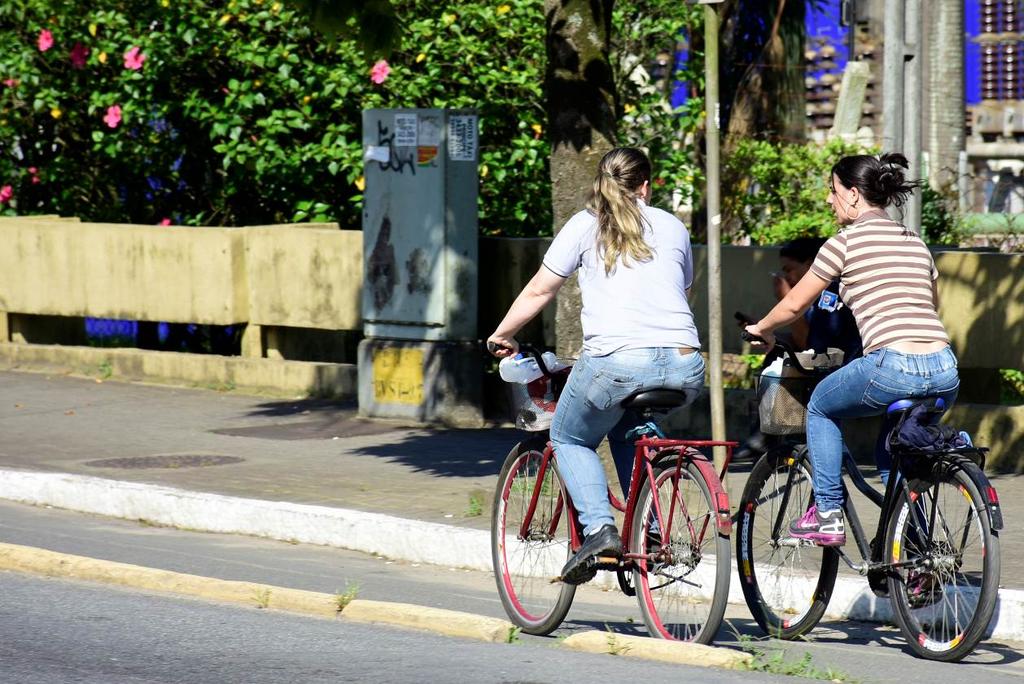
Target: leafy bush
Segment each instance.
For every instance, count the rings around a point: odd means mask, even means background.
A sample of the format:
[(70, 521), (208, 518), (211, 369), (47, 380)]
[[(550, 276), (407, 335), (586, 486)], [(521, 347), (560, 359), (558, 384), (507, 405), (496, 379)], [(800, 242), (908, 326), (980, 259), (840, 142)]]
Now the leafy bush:
[(723, 195), (723, 208), (731, 229), (728, 238), (738, 240), (748, 236), (756, 244), (778, 244), (797, 237), (829, 236), (836, 232), (835, 218), (826, 203), (831, 166), (844, 155), (863, 153), (864, 148), (837, 139), (823, 146), (812, 143), (803, 144), (779, 143), (749, 139), (739, 141), (732, 153), (724, 159), (723, 184), (732, 191)]
[(921, 236), (928, 244), (939, 244), (956, 246), (964, 239), (966, 232), (962, 218), (956, 211), (956, 197), (951, 191), (935, 190), (926, 185), (922, 190)]
[(296, 218), (331, 218), (350, 226), (359, 226), (358, 200), (361, 190), (361, 109), (373, 107), (477, 107), (481, 112), (482, 171), (495, 170), (482, 187), (483, 223), (499, 229), (531, 216), (543, 219), (547, 203), (537, 184), (546, 177), (546, 145), (538, 130), (544, 118), (541, 97), (543, 43), (535, 3), (523, 0), (459, 3), (456, 13), (424, 0), (400, 0), (397, 8), (407, 18), (406, 50), (392, 56), (390, 77), (378, 84), (370, 80), (373, 62), (350, 41), (327, 42), (311, 30), (303, 18), (277, 0), (238, 0), (205, 4), (159, 0), (100, 0), (94, 3), (32, 0), (0, 8), (0, 75), (6, 84), (0, 96), (1, 179), (14, 187), (8, 204), (21, 213), (50, 212), (97, 220), (233, 225), (286, 221)]
[[(647, 151), (653, 162), (653, 203), (663, 209), (692, 202), (703, 190), (703, 170), (695, 160), (693, 134), (703, 121), (704, 100), (691, 84), (702, 83), (703, 65), (702, 55), (693, 53), (683, 64), (673, 64), (679, 41), (686, 35), (702, 29), (703, 6), (673, 0), (619, 0), (616, 4), (613, 18), (612, 61), (617, 74), (617, 84), (620, 103), (619, 144), (641, 147)], [(684, 105), (674, 109), (669, 105), (668, 88), (672, 80), (686, 83), (691, 91)], [(668, 58), (668, 69), (657, 80), (653, 63), (658, 54)]]
[(1012, 405), (1024, 404), (1024, 371), (1013, 369), (1000, 369), (1001, 385), (1000, 389), (1001, 399), (1001, 403)]
[[(362, 188), (361, 110), (376, 107), (473, 107), (481, 113), (480, 226), (487, 234), (530, 235), (550, 232), (549, 145), (545, 134), (543, 5), (537, 0), (434, 2), (426, 0), (396, 0), (393, 4), (404, 25), (403, 48), (390, 56), (385, 70), (350, 40), (328, 41), (313, 31), (305, 19), (279, 0), (215, 0), (205, 3), (164, 0), (28, 0), (0, 5), (0, 207), (5, 214), (56, 213), (96, 221), (206, 225), (245, 225), (298, 220), (336, 220), (346, 227), (359, 227)], [(677, 154), (686, 152), (680, 138), (697, 121), (665, 110), (664, 98), (627, 86), (620, 106), (635, 117), (626, 125), (624, 140), (647, 143), (662, 163), (661, 185), (667, 192), (692, 175)], [(634, 0), (618, 3), (617, 21), (641, 17), (623, 50), (673, 38), (693, 10), (665, 0)]]

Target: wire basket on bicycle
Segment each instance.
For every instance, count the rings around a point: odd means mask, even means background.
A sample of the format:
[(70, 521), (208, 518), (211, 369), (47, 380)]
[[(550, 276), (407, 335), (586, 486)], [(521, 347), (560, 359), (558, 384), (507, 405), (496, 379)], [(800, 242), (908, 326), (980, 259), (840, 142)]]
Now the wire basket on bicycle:
[(756, 390), (761, 433), (772, 435), (799, 434), (805, 432), (806, 420), (806, 408), (814, 389), (823, 377), (842, 365), (844, 354), (842, 350), (831, 348), (826, 352), (817, 354), (812, 351), (798, 352), (799, 364), (812, 372), (803, 371), (788, 355), (778, 358), (770, 365), (764, 369), (758, 379)]

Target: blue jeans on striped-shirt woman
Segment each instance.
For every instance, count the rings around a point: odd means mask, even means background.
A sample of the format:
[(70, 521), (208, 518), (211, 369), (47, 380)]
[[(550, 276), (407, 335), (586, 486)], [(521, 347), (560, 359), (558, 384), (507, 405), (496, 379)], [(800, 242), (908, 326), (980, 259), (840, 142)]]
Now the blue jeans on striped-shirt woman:
[[(819, 511), (839, 509), (843, 503), (843, 488), (841, 480), (842, 455), (844, 447), (840, 426), (840, 419), (884, 414), (890, 403), (906, 398), (941, 397), (949, 408), (955, 402), (959, 387), (957, 360), (951, 348), (928, 354), (908, 354), (885, 348), (879, 349), (853, 361), (823, 379), (815, 389), (808, 404), (806, 427), (808, 447), (811, 461), (815, 502)], [(887, 478), (892, 463), (884, 444), (884, 436), (880, 436), (875, 449), (875, 457), (884, 482)]]
[(663, 388), (698, 390), (703, 387), (705, 362), (698, 351), (683, 355), (678, 348), (641, 348), (623, 350), (604, 356), (582, 355), (573, 367), (568, 381), (559, 398), (550, 433), (561, 475), (587, 535), (614, 521), (608, 497), (607, 476), (595, 449), (607, 434), (622, 489), (628, 489), (635, 447), (624, 435), (641, 422), (636, 413), (622, 408), (622, 401), (638, 391)]

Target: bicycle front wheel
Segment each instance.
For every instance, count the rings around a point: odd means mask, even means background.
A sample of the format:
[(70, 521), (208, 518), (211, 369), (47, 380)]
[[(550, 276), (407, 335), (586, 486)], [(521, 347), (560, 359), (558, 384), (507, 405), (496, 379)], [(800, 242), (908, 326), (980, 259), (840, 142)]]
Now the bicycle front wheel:
[[(716, 528), (716, 510), (710, 490), (700, 470), (693, 464), (684, 460), (681, 464), (674, 464), (655, 470), (654, 487), (650, 481), (645, 482), (638, 498), (631, 537), (632, 552), (648, 554), (646, 558), (635, 561), (634, 582), (642, 615), (651, 634), (661, 638), (710, 644), (720, 627), (727, 602), (731, 563), (729, 539)], [(661, 512), (661, 521), (656, 514), (655, 499)]]
[(794, 639), (811, 630), (821, 618), (828, 604), (838, 572), (838, 553), (832, 548), (818, 546), (789, 537), (788, 525), (803, 514), (814, 500), (810, 466), (804, 452), (784, 446), (764, 454), (753, 467), (739, 504), (739, 531), (736, 542), (740, 583), (748, 606), (756, 622), (768, 635), (783, 639)]
[(935, 467), (932, 476), (908, 482), (890, 517), (886, 539), (887, 561), (898, 565), (889, 572), (889, 591), (895, 617), (913, 652), (923, 658), (948, 662), (958, 661), (971, 652), (984, 635), (993, 615), (997, 598), (1000, 567), (999, 538), (991, 528), (984, 501), (975, 481), (965, 469), (954, 462)]
[(575, 586), (550, 580), (558, 576), (571, 551), (569, 502), (553, 456), (544, 462), (545, 440), (537, 438), (517, 444), (509, 454), (499, 476), (492, 514), (491, 544), (494, 573), (500, 598), (510, 620), (528, 634), (545, 635), (557, 628), (565, 618), (575, 594)]

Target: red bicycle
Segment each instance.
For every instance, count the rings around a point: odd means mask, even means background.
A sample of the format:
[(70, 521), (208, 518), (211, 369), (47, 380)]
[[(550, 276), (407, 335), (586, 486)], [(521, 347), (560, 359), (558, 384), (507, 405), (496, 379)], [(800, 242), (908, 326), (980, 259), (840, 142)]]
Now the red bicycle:
[[(637, 429), (635, 458), (625, 503), (608, 491), (613, 507), (624, 513), (622, 558), (597, 558), (593, 568), (615, 572), (622, 592), (637, 596), (641, 612), (651, 634), (666, 639), (710, 643), (720, 627), (728, 595), (731, 565), (729, 500), (711, 460), (699, 450), (717, 446), (726, 448), (725, 472), (736, 442), (665, 439), (651, 418), (690, 402), (692, 394), (675, 390), (656, 390), (634, 394), (623, 402), (624, 407), (640, 411), (649, 422)], [(576, 587), (557, 580), (563, 563), (580, 547), (583, 535), (574, 506), (560, 476), (557, 460), (545, 430), (519, 443), (509, 452), (499, 476), (492, 514), (492, 556), (498, 591), (509, 618), (527, 634), (546, 635), (562, 624), (575, 595)], [(536, 350), (523, 345), (521, 352), (532, 354), (557, 396), (569, 370), (551, 374)]]

